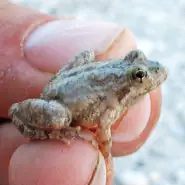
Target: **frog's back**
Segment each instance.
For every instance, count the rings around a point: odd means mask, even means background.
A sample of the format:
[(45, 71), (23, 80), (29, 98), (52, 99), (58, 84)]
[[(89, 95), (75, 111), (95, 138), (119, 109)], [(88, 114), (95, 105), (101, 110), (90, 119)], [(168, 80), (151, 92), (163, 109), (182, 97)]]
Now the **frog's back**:
[(98, 119), (100, 115), (108, 106), (114, 102), (116, 98), (113, 85), (114, 86), (119, 84), (114, 81), (120, 79), (120, 75), (123, 75), (123, 64), (121, 68), (121, 61), (115, 65), (115, 60), (114, 63), (106, 62), (107, 63), (98, 62), (82, 66), (78, 68), (78, 67), (69, 71), (64, 72), (56, 77), (51, 83), (46, 86), (43, 92), (42, 98), (47, 99), (54, 99), (67, 106), (72, 113), (74, 119), (90, 119), (94, 120)]

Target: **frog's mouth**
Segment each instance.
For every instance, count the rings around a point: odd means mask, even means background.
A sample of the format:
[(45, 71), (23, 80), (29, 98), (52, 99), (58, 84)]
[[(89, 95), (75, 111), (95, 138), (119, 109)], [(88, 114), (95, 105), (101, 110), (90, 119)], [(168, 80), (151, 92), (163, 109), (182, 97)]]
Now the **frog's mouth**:
[(154, 82), (153, 87), (152, 85), (151, 91), (155, 89), (161, 85), (164, 81), (166, 81), (168, 74), (168, 72), (166, 68), (161, 69), (164, 71), (161, 73), (162, 74), (158, 76)]

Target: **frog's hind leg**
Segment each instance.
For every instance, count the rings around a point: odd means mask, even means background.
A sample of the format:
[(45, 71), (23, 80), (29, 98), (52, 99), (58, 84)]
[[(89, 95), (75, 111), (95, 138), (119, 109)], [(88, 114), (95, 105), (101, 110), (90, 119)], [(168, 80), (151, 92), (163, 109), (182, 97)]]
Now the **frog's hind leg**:
[(62, 130), (58, 130), (48, 131), (47, 133), (47, 137), (50, 139), (54, 139), (62, 141), (67, 144), (69, 145), (71, 140), (74, 139), (78, 138), (79, 134), (81, 130), (81, 127), (69, 127), (71, 126), (60, 129)]
[(68, 62), (66, 66), (65, 66), (56, 74), (55, 74), (53, 78), (56, 76), (61, 75), (59, 74), (67, 71), (73, 68), (84, 65), (90, 63), (94, 62), (95, 60), (95, 55), (94, 51), (90, 50), (86, 50), (82, 52), (81, 52), (76, 55)]
[(32, 137), (37, 137), (35, 133), (37, 130), (41, 130), (39, 136), (40, 137), (44, 138), (45, 136), (44, 132), (41, 132), (43, 130), (59, 130), (70, 125), (72, 118), (71, 113), (68, 109), (68, 108), (55, 101), (49, 100), (51, 101), (47, 101), (42, 99), (27, 99), (29, 100), (21, 101), (23, 102), (13, 104), (11, 108), (9, 110), (9, 115), (11, 119), (12, 117), (12, 122), (19, 130), (23, 135), (27, 136), (32, 135)]
[(51, 81), (52, 81), (58, 77), (56, 76), (62, 76), (62, 74), (63, 74), (71, 69), (75, 68), (76, 67), (84, 65), (90, 63), (95, 62), (95, 55), (94, 51), (90, 50), (86, 50), (82, 52), (81, 52), (76, 55), (70, 60), (69, 61), (65, 66), (60, 69), (58, 73), (53, 74), (50, 80)]
[(98, 144), (96, 140), (95, 139), (94, 135), (91, 133), (89, 132), (91, 131), (84, 130), (79, 126), (73, 127), (75, 126), (70, 126), (65, 128), (64, 128), (60, 130), (53, 130), (52, 132), (48, 132), (47, 134), (50, 139), (55, 139), (60, 140), (64, 142), (69, 145), (71, 140), (74, 139), (81, 139), (90, 143), (96, 148), (98, 148)]
[(70, 126), (72, 119), (71, 113), (68, 108), (55, 101), (47, 101), (43, 99), (29, 99), (18, 103), (13, 104), (9, 111), (9, 115), (12, 119), (12, 122), (23, 135), (31, 139), (53, 139), (60, 140), (68, 144), (69, 144), (71, 139), (78, 138), (91, 142), (94, 146), (98, 146), (92, 133), (87, 130), (83, 130), (80, 126)]
[(94, 51), (90, 50), (86, 50), (84, 51), (79, 53), (72, 58), (65, 66), (60, 69), (58, 73), (53, 74), (50, 80), (51, 81), (53, 81), (56, 77), (61, 75), (66, 72), (76, 67), (81, 66), (86, 64), (91, 63), (95, 61), (95, 55)]
[(67, 67), (66, 66), (66, 70), (68, 69), (72, 69), (72, 68), (80, 66), (86, 64), (91, 63), (95, 61), (95, 53), (91, 50), (86, 50), (84, 51), (79, 53), (70, 60)]
[[(80, 128), (81, 127), (69, 127), (63, 128), (59, 130), (48, 130), (36, 129), (33, 127), (28, 125), (24, 125), (16, 124), (17, 127), (20, 132), (25, 136), (30, 139), (35, 140), (33, 139), (38, 140), (52, 139), (59, 140), (69, 145), (71, 140), (79, 136)], [(15, 123), (15, 120), (14, 121)]]

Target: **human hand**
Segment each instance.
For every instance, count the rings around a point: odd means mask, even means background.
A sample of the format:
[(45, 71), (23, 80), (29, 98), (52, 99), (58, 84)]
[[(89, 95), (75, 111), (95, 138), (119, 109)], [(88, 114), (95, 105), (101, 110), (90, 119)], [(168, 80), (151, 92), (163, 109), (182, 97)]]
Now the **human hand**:
[[(103, 60), (110, 58), (122, 57), (131, 50), (136, 49), (136, 41), (131, 31), (116, 24), (101, 22), (95, 22), (72, 20), (59, 20), (54, 16), (41, 14), (36, 11), (1, 1), (0, 4), (0, 30), (1, 34), (0, 41), (0, 59), (1, 63), (0, 68), (0, 117), (7, 117), (8, 109), (13, 103), (29, 98), (38, 97), (42, 89), (49, 79), (52, 73), (56, 72), (77, 52), (90, 48), (97, 50), (102, 54), (96, 58)], [(22, 184), (27, 185), (40, 184), (48, 185), (52, 184), (75, 185), (88, 184), (92, 176), (98, 157), (100, 158), (95, 175), (94, 184), (99, 185), (104, 185), (106, 176), (104, 159), (98, 151), (88, 143), (83, 141), (77, 140), (72, 141), (70, 147), (58, 141), (43, 141), (31, 142), (26, 139), (17, 131), (15, 127), (8, 122), (0, 125), (0, 184), (5, 185), (18, 185)], [(112, 127), (113, 135), (113, 143), (112, 152), (113, 156), (122, 156), (136, 151), (146, 140), (157, 121), (160, 113), (161, 99), (161, 92), (159, 88), (144, 97), (141, 102), (129, 109), (127, 113)]]

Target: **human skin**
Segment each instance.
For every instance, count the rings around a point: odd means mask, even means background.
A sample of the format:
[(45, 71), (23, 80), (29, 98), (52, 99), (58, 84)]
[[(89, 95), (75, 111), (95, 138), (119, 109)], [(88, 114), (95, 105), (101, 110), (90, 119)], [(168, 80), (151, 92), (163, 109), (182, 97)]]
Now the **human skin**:
[[(116, 24), (111, 23), (88, 21), (82, 22), (74, 19), (64, 20), (54, 16), (42, 14), (34, 10), (11, 4), (6, 1), (0, 1), (0, 64), (0, 117), (7, 117), (8, 109), (12, 103), (23, 100), (27, 98), (39, 97), (39, 94), (50, 78), (52, 73), (56, 72), (76, 53), (89, 47), (98, 51), (97, 60), (105, 60), (109, 58), (115, 58), (122, 57), (131, 50), (136, 49), (136, 42), (134, 36), (131, 31)], [(87, 184), (91, 178), (97, 164), (97, 169), (94, 175), (95, 177), (92, 184), (100, 185), (105, 184), (105, 165), (104, 160), (99, 151), (85, 141), (77, 140), (72, 141), (70, 147), (58, 141), (30, 141), (23, 137), (9, 121), (4, 121), (0, 126), (0, 184), (5, 185), (23, 185), (41, 184), (48, 185), (52, 184), (75, 185)], [(147, 95), (139, 103), (128, 110), (115, 124), (112, 128), (113, 138), (113, 143), (112, 152), (113, 156), (121, 156), (135, 152), (147, 139), (155, 125), (160, 115), (161, 99), (161, 90), (158, 88)], [(99, 156), (99, 163), (96, 162)], [(27, 175), (22, 175), (25, 171)]]

